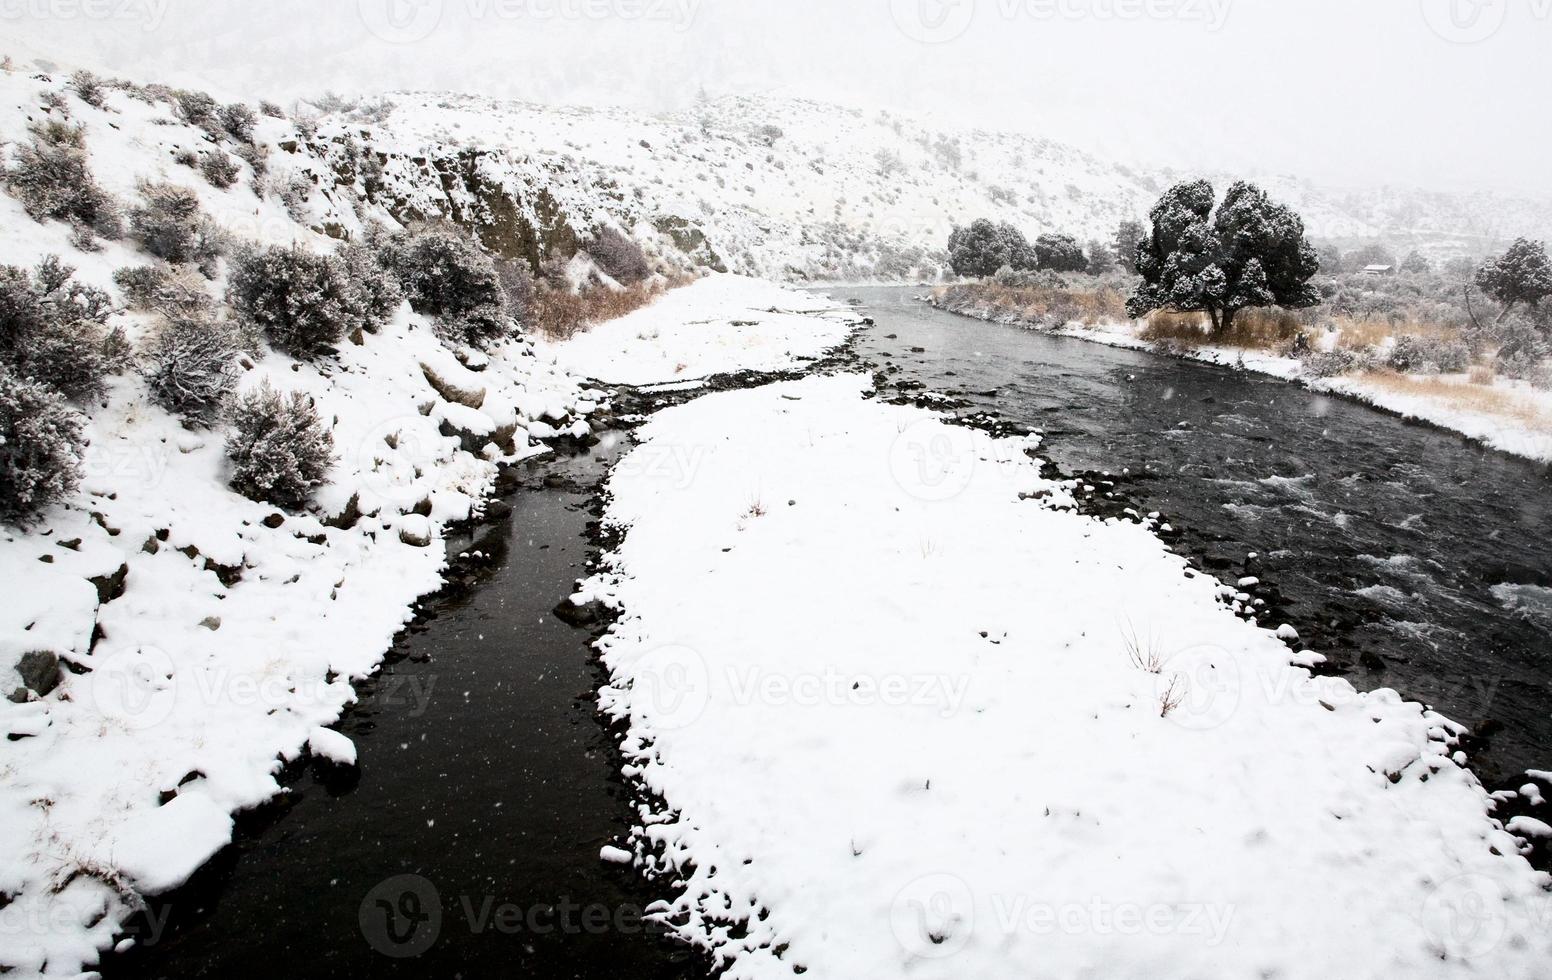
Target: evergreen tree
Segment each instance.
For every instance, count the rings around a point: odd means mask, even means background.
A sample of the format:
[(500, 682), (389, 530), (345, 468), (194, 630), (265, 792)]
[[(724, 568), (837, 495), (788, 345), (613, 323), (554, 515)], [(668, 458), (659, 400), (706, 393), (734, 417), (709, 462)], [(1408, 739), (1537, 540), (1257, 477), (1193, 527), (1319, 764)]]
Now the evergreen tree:
[(1056, 233), (1048, 233), (1037, 237), (1034, 248), (1039, 269), (1057, 272), (1077, 272), (1085, 270), (1088, 265), (1088, 260), (1081, 247), (1074, 238), (1068, 235)]
[(1543, 243), (1522, 238), (1514, 243), (1505, 254), (1484, 264), (1476, 273), (1476, 285), (1504, 307), (1500, 320), (1504, 319), (1515, 306), (1522, 303), (1534, 309), (1544, 297), (1552, 294), (1552, 266)]
[(1293, 211), (1270, 200), (1262, 190), (1246, 182), (1235, 182), (1215, 212), (1213, 187), (1203, 180), (1176, 185), (1164, 194), (1150, 213), (1153, 229), (1137, 250), (1138, 273), (1144, 280), (1128, 304), (1128, 313), (1137, 318), (1159, 309), (1208, 313), (1215, 334), (1227, 333), (1239, 309), (1276, 304), (1289, 309), (1310, 307), (1319, 302), (1319, 293), (1308, 283), (1319, 268), (1318, 254), (1305, 238), (1302, 219)]

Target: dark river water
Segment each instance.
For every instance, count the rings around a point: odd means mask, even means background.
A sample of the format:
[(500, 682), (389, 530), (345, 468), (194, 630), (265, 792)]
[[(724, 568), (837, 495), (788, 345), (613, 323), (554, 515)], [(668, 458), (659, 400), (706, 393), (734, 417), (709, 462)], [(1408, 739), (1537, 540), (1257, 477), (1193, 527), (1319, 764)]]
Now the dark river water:
[(933, 309), (915, 300), (920, 289), (841, 289), (835, 296), (862, 299), (878, 322), (856, 345), (863, 358), (897, 366), (901, 377), (962, 397), (973, 407), (1044, 431), (1043, 454), (1067, 471), (1108, 471), (1142, 512), (1159, 511), (1182, 536), (1173, 546), (1231, 584), (1242, 575), (1260, 578), (1280, 622), (1293, 624), (1305, 642), (1363, 690), (1388, 686), (1437, 708), (1483, 737), (1469, 742), (1474, 765), (1489, 785), (1511, 782), (1527, 768), (1552, 769), (1552, 473), (1545, 467), (1482, 448), (1450, 434), (1271, 378), (970, 319)]
[[(599, 861), (599, 850), (629, 825), (633, 801), (618, 777), (614, 743), (593, 710), (599, 678), (585, 634), (556, 621), (550, 611), (587, 571), (593, 485), (613, 452), (520, 467), (510, 518), (481, 530), (475, 548), (490, 557), (459, 589), (430, 601), (341, 726), (359, 746), (359, 771), (294, 767), (285, 799), (239, 819), (239, 839), (181, 891), (157, 900), (135, 925), (137, 946), (103, 964), (110, 978), (387, 977), (675, 978), (706, 975), (706, 965), (640, 923), (640, 911), (657, 896), (627, 869)], [(895, 387), (925, 386), (1044, 432), (1044, 454), (1068, 472), (1110, 472), (1119, 494), (1142, 511), (1160, 511), (1178, 533), (1171, 546), (1226, 580), (1254, 574), (1274, 612), (1361, 688), (1391, 686), (1473, 727), (1472, 761), (1489, 785), (1520, 785), (1519, 771), (1552, 767), (1552, 484), (1545, 468), (1477, 448), (1456, 437), (1269, 379), (956, 317), (916, 303), (911, 289), (832, 289), (863, 301), (877, 320), (854, 344), (863, 368), (880, 367)]]

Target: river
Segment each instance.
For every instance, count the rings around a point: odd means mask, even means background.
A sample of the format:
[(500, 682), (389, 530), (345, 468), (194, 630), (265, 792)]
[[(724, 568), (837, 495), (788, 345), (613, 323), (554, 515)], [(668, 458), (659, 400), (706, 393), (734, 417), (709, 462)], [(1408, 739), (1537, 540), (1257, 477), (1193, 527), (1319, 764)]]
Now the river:
[[(109, 978), (444, 976), (448, 977), (663, 978), (704, 975), (706, 965), (641, 925), (638, 914), (655, 895), (626, 868), (599, 861), (599, 849), (629, 825), (634, 801), (621, 781), (611, 735), (593, 712), (598, 676), (585, 633), (557, 622), (550, 611), (588, 570), (595, 486), (615, 449), (521, 466), (510, 518), (483, 529), (470, 547), (486, 556), (459, 587), (429, 601), (341, 726), (359, 745), (360, 771), (344, 775), (326, 766), (292, 767), (286, 797), (239, 820), (239, 838), (186, 888), (155, 901), (136, 925), (139, 944), (103, 965)], [(1256, 576), (1270, 626), (1286, 622), (1360, 688), (1391, 686), (1477, 729), (1469, 745), (1474, 765), (1490, 785), (1516, 785), (1519, 771), (1552, 765), (1552, 485), (1545, 468), (1481, 449), (1457, 437), (1273, 379), (954, 316), (922, 305), (911, 288), (832, 289), (864, 303), (877, 322), (853, 344), (862, 368), (878, 367), (900, 393), (922, 388), (957, 395), (967, 407), (1042, 430), (1045, 455), (1067, 471), (1115, 481), (1114, 492), (1141, 511), (1160, 511), (1173, 528), (1172, 547), (1223, 579)]]

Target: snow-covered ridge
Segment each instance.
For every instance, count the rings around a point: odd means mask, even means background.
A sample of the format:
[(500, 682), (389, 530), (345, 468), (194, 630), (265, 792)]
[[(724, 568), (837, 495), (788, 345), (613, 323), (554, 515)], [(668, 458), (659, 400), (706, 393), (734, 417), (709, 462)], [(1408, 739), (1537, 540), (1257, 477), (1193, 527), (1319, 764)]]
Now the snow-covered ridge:
[[(381, 124), (399, 139), (533, 159), (601, 194), (601, 205), (625, 223), (649, 227), (675, 220), (703, 235), (719, 262), (731, 270), (775, 279), (884, 280), (935, 278), (951, 226), (984, 216), (1010, 221), (1030, 235), (1054, 230), (1109, 241), (1121, 220), (1144, 217), (1165, 187), (1186, 175), (1129, 167), (1038, 136), (949, 128), (913, 118), (794, 99), (732, 97), (706, 102), (691, 110), (657, 116), (623, 110), (543, 106), (452, 93), (392, 93), (395, 108)], [(1439, 254), (1484, 252), (1497, 242), (1520, 235), (1552, 234), (1552, 202), (1489, 193), (1450, 194), (1395, 187), (1367, 190), (1324, 188), (1293, 176), (1257, 178), (1274, 196), (1301, 213), (1312, 236), (1342, 240), (1377, 238)], [(1242, 175), (1217, 175), (1223, 185)]]
[(844, 374), (714, 395), (658, 414), (639, 432), (643, 458), (694, 460), (675, 475), (625, 458), (609, 480), (606, 518), (626, 535), (584, 594), (618, 608), (621, 619), (598, 644), (612, 677), (599, 703), (627, 726), (626, 769), (661, 805), (643, 807), (628, 844), (641, 871), (684, 883), (657, 911), (680, 935), (709, 949), (735, 978), (830, 977), (1537, 977), (1552, 954), (1552, 896), (1452, 744), (1457, 726), (1388, 689), (1367, 693), (1299, 668), (1278, 634), (1239, 619), (1219, 600), (1236, 589), (1192, 572), (1142, 524), (1076, 515), (1070, 485), (1043, 478), (1030, 439), (993, 439), (921, 410), (868, 400), (868, 379)]

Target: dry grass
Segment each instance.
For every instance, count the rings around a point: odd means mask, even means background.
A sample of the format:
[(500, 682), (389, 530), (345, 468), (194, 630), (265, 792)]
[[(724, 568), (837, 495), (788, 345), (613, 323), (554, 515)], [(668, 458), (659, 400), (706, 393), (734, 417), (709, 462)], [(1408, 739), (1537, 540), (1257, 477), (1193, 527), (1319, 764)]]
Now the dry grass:
[(1337, 347), (1346, 350), (1359, 351), (1380, 346), (1389, 338), (1404, 335), (1411, 335), (1426, 339), (1447, 340), (1458, 340), (1462, 337), (1459, 329), (1420, 322), (1408, 322), (1396, 324), (1385, 321), (1370, 321), (1339, 315), (1331, 321), (1337, 332)]
[(1248, 309), (1239, 312), (1227, 332), (1217, 336), (1211, 334), (1210, 321), (1205, 313), (1183, 313), (1160, 311), (1151, 314), (1139, 338), (1152, 342), (1176, 343), (1193, 346), (1209, 343), (1215, 346), (1262, 350), (1274, 349), (1292, 340), (1302, 327), (1293, 313), (1275, 309)]
[(649, 305), (669, 289), (688, 284), (692, 278), (656, 279), (617, 289), (595, 286), (576, 294), (564, 288), (541, 286), (536, 290), (530, 308), (530, 318), (535, 329), (550, 340), (566, 339), (598, 323), (617, 318)]
[[(1454, 410), (1476, 413), (1514, 420), (1531, 429), (1552, 430), (1552, 415), (1536, 403), (1513, 391), (1491, 386), (1491, 369), (1473, 368), (1470, 383), (1451, 382), (1435, 376), (1408, 375), (1390, 371), (1369, 371), (1356, 375), (1358, 379), (1389, 391), (1422, 398)], [(1484, 383), (1479, 380), (1478, 370), (1487, 371), (1488, 380)]]
[(972, 306), (1011, 316), (1023, 323), (1058, 327), (1075, 321), (1090, 326), (1105, 322), (1127, 319), (1125, 308), (1126, 298), (1120, 291), (1106, 287), (1090, 290), (1004, 285), (990, 281), (964, 286), (940, 287), (936, 292), (937, 299), (948, 308)]
[(1138, 669), (1156, 675), (1161, 673), (1166, 659), (1160, 644), (1151, 633), (1144, 640), (1140, 640), (1133, 627), (1129, 624), (1121, 629), (1123, 646), (1129, 661)]
[(1473, 365), (1469, 370), (1468, 381), (1474, 385), (1492, 386), (1497, 375), (1491, 366), (1483, 365)]

